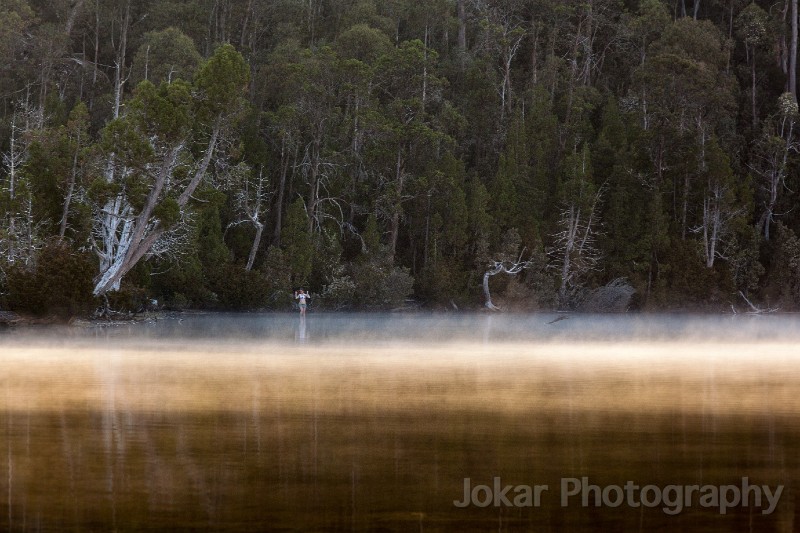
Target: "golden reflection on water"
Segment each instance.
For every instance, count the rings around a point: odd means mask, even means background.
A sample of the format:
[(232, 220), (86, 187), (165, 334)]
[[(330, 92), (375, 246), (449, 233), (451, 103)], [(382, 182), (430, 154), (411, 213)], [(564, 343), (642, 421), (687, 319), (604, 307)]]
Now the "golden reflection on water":
[[(300, 346), (276, 343), (226, 345), (143, 342), (141, 347), (3, 345), (0, 364), (0, 530), (25, 531), (179, 529), (361, 531), (525, 531), (529, 530), (710, 531), (793, 531), (800, 431), (800, 379), (794, 343), (636, 343), (398, 344)], [(756, 484), (787, 485), (777, 510), (768, 516), (751, 506), (732, 509), (726, 515), (695, 507), (671, 517), (658, 509), (560, 507), (557, 490), (560, 478), (586, 476), (598, 484), (736, 484), (746, 475)], [(455, 508), (453, 501), (461, 498), (464, 477), (489, 485), (495, 475), (512, 484), (550, 484), (553, 492), (539, 508)]]

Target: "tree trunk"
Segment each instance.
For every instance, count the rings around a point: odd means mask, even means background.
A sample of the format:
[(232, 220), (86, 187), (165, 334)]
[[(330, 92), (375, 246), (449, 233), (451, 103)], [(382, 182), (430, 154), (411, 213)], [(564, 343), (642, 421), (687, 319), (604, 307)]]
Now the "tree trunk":
[(423, 66), (422, 97), (421, 95), (422, 103), (422, 110), (424, 114), (426, 104), (427, 90), (428, 70), (427, 72), (428, 52), (428, 45), (429, 29), (426, 23), (424, 35)]
[(797, 102), (797, 89), (796, 85), (797, 63), (798, 31), (798, 0), (792, 0), (791, 5), (791, 38), (789, 64), (789, 91)]
[[(121, 215), (116, 215), (120, 209), (121, 200), (117, 198), (114, 202), (116, 206), (109, 210), (109, 217), (113, 219), (113, 226), (103, 229), (106, 233), (104, 241), (105, 250), (101, 253), (102, 262), (101, 271), (95, 281), (94, 295), (99, 296), (119, 287), (119, 282), (151, 249), (154, 244), (167, 228), (151, 226), (149, 219), (165, 182), (178, 155), (179, 148), (176, 148), (161, 168), (158, 179), (150, 193), (143, 209), (135, 219), (130, 219), (124, 209)], [(216, 122), (203, 159), (194, 176), (178, 199), (179, 208), (184, 208), (188, 203), (194, 191), (206, 173), (214, 153), (220, 129), (221, 117)], [(116, 234), (120, 221), (124, 221), (121, 234), (118, 239)]]
[[(778, 38), (778, 49), (777, 66), (779, 66), (786, 79), (784, 87), (784, 92), (788, 92), (788, 54), (789, 56), (787, 41), (785, 33), (781, 31), (781, 34)], [(782, 20), (785, 26), (787, 20), (789, 8), (789, 0), (784, 1), (784, 7), (782, 11)]]
[(221, 127), (222, 118), (218, 117), (215, 124), (205, 152), (204, 157), (193, 178), (187, 187), (178, 198), (178, 203), (180, 207), (186, 206), (192, 194), (202, 179), (205, 175), (215, 151)]
[(317, 206), (319, 198), (320, 180), (321, 153), (322, 135), (322, 126), (317, 127), (317, 137), (311, 142), (310, 167), (310, 174), (311, 180), (307, 205), (308, 226), (309, 233), (313, 233), (314, 229), (314, 225), (317, 219)]
[(397, 150), (396, 169), (397, 199), (392, 215), (390, 233), (390, 243), (389, 256), (393, 259), (395, 255), (399, 231), (401, 205), (403, 189), (402, 149), (399, 145)]
[(681, 227), (681, 239), (684, 240), (686, 239), (687, 222), (688, 206), (689, 190), (690, 184), (689, 174), (685, 172), (684, 177), (682, 206)]
[(122, 72), (125, 66), (126, 51), (127, 45), (127, 35), (130, 23), (130, 0), (126, 4), (125, 13), (122, 25), (122, 31), (120, 39), (120, 45), (116, 59), (114, 85), (114, 96), (113, 119), (119, 118), (121, 103), (122, 91), (125, 81), (122, 77)]
[(751, 78), (751, 104), (752, 122), (754, 131), (756, 130), (758, 122), (758, 118), (756, 110), (756, 51), (754, 46), (752, 53)]
[(287, 136), (285, 133), (282, 138), (281, 153), (281, 167), (278, 191), (278, 197), (276, 203), (276, 219), (273, 237), (273, 245), (280, 245), (280, 238), (282, 227), (282, 215), (286, 180), (288, 172), (289, 158), (287, 143)]
[(263, 231), (264, 225), (256, 220), (256, 233), (251, 249), (245, 269), (246, 271), (250, 271), (252, 269), (258, 249), (259, 249)]
[(491, 299), (490, 291), (489, 286), (489, 278), (494, 275), (495, 275), (501, 271), (496, 267), (493, 269), (485, 272), (483, 279), (483, 289), (485, 300), (485, 307), (491, 310), (499, 310), (499, 308), (494, 305)]
[(240, 49), (244, 49), (247, 42), (247, 28), (251, 17), (253, 17), (253, 0), (248, 0), (247, 6), (242, 24), (241, 32), (240, 37)]
[(538, 28), (533, 20), (531, 26), (532, 26), (531, 32), (533, 44), (532, 45), (530, 60), (531, 76), (531, 80), (534, 86), (538, 84), (538, 55), (539, 33)]
[(457, 14), (459, 27), (458, 28), (458, 47), (460, 58), (461, 69), (464, 70), (467, 47), (466, 42), (466, 17), (464, 3), (465, 0), (457, 0)]
[(63, 239), (64, 238), (67, 225), (67, 221), (71, 202), (74, 191), (77, 173), (78, 153), (79, 148), (76, 148), (76, 151), (74, 155), (72, 169), (70, 175), (67, 192), (63, 204), (62, 217), (59, 230), (59, 238)]
[(93, 76), (92, 74), (92, 92), (88, 107), (89, 111), (93, 111), (94, 100), (96, 93), (96, 86), (98, 74), (99, 54), (100, 23), (99, 8), (99, 0), (95, 0), (95, 26), (94, 30), (95, 34), (94, 47)]
[(561, 284), (559, 290), (559, 297), (563, 305), (566, 298), (566, 293), (571, 276), (571, 255), (575, 245), (580, 218), (580, 209), (576, 210), (572, 204), (569, 209), (569, 216), (567, 232), (567, 238), (564, 246), (561, 269)]
[(74, 24), (77, 17), (84, 4), (85, 0), (78, 0), (70, 11), (67, 20), (65, 27), (65, 33), (68, 37), (71, 35)]

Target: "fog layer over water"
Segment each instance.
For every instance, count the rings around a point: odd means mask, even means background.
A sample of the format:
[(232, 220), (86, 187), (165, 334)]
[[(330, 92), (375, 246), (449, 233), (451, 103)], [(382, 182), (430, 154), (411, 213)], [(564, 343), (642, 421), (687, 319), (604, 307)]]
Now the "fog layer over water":
[(606, 341), (626, 343), (636, 341), (728, 341), (800, 341), (800, 315), (786, 314), (765, 315), (617, 314), (576, 315), (548, 313), (536, 314), (498, 314), (492, 313), (462, 314), (337, 313), (309, 314), (305, 322), (294, 314), (187, 313), (138, 322), (106, 324), (99, 322), (84, 328), (52, 326), (17, 330), (0, 330), (0, 343), (21, 340), (108, 339), (114, 342), (151, 338), (159, 340), (209, 340), (228, 343), (263, 341), (290, 342), (299, 338), (317, 343), (336, 342), (381, 342), (385, 341), (410, 342), (573, 342)]
[[(0, 506), (0, 530), (130, 529), (155, 528), (431, 531), (548, 530), (793, 531), (800, 436), (800, 320), (791, 315), (718, 317), (675, 315), (478, 315), (310, 314), (304, 319), (288, 314), (185, 314), (174, 318), (119, 325), (15, 330), (0, 333)], [(635, 505), (636, 498), (617, 505), (561, 499), (564, 479), (584, 479), (600, 488), (612, 486), (741, 486), (745, 476), (754, 485), (785, 488), (768, 515), (766, 498), (757, 505), (753, 496), (725, 509), (700, 505), (697, 498), (680, 507)], [(549, 485), (536, 506), (509, 506), (496, 499), (459, 506), (468, 484), (496, 491), (501, 485)]]

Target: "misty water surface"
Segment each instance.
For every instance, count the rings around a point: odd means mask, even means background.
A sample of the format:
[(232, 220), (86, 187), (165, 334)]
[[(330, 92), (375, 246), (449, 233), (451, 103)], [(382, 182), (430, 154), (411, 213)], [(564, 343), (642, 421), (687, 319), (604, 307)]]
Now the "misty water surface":
[[(365, 531), (793, 531), (800, 460), (800, 321), (794, 316), (414, 314), (311, 314), (304, 320), (293, 314), (187, 314), (136, 323), (4, 330), (0, 339), (0, 530), (26, 531), (179, 529), (230, 530)], [(754, 483), (787, 487), (773, 513), (765, 515), (760, 507), (738, 505), (723, 514), (696, 505), (670, 516), (657, 507), (559, 505), (559, 480), (585, 476), (601, 486), (633, 481), (642, 485), (731, 484), (746, 476)], [(463, 494), (464, 480), (491, 485), (495, 476), (510, 484), (548, 484), (552, 491), (537, 508), (454, 506)]]

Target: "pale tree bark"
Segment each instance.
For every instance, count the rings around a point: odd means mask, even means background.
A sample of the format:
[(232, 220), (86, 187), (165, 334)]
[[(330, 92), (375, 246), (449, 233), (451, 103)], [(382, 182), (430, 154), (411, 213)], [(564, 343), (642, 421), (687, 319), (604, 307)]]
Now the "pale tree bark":
[(707, 268), (713, 268), (714, 262), (717, 255), (717, 246), (719, 237), (721, 221), (721, 215), (719, 207), (719, 202), (721, 194), (719, 187), (716, 187), (711, 193), (704, 198), (703, 211), (703, 239), (705, 258)]
[(593, 54), (595, 31), (595, 25), (593, 9), (594, 5), (593, 0), (588, 0), (585, 4), (586, 15), (585, 16), (585, 33), (582, 46), (583, 50), (583, 65), (581, 69), (580, 77), (584, 86), (590, 86), (592, 64), (594, 59)]
[[(785, 32), (780, 32), (780, 34), (777, 38), (777, 47), (778, 53), (776, 59), (776, 65), (780, 68), (786, 79), (784, 90), (788, 92), (789, 89), (788, 84), (789, 45), (787, 43)], [(782, 11), (782, 21), (784, 25), (786, 24), (789, 11), (789, 0), (785, 0)]]
[(501, 103), (502, 109), (501, 118), (506, 112), (511, 113), (512, 101), (512, 80), (511, 76), (512, 72), (512, 64), (526, 35), (524, 32), (519, 32), (511, 41), (508, 46), (504, 48), (503, 57), (503, 82), (501, 90)]
[(512, 64), (528, 32), (525, 21), (514, 10), (513, 6), (494, 4), (487, 2), (478, 2), (476, 6), (482, 19), (484, 31), (482, 36), (483, 50), (489, 60), (495, 63), (499, 55), (499, 62), (498, 69), (501, 80), (497, 89), (501, 102), (501, 118), (505, 117), (512, 107), (512, 85), (511, 80)]
[(530, 265), (530, 261), (522, 261), (521, 257), (516, 262), (508, 263), (501, 261), (496, 261), (489, 265), (490, 268), (484, 273), (483, 280), (483, 289), (485, 302), (484, 306), (488, 309), (495, 311), (501, 309), (492, 302), (489, 284), (489, 278), (501, 273), (513, 276), (519, 273)]
[(595, 268), (600, 259), (600, 251), (596, 243), (598, 219), (596, 211), (605, 187), (601, 187), (595, 195), (591, 205), (586, 209), (581, 208), (577, 203), (571, 203), (562, 211), (559, 223), (560, 231), (553, 235), (556, 244), (550, 254), (557, 264), (561, 279), (561, 284), (559, 288), (559, 295), (562, 305), (566, 303), (569, 290), (577, 285), (579, 278)]
[(398, 146), (395, 168), (395, 178), (397, 199), (393, 208), (390, 229), (389, 256), (393, 259), (395, 255), (397, 242), (399, 233), (400, 221), (400, 217), (402, 209), (402, 197), (404, 185), (404, 179), (405, 175), (403, 165), (404, 161), (402, 155), (402, 146)]
[(92, 91), (88, 106), (89, 111), (92, 111), (94, 106), (94, 100), (96, 93), (96, 87), (98, 75), (100, 40), (99, 33), (100, 35), (100, 9), (99, 0), (95, 0), (95, 4), (94, 9), (95, 13), (94, 38), (94, 56), (93, 61), (92, 84), (91, 83)]
[(245, 269), (246, 271), (250, 271), (254, 264), (255, 258), (261, 242), (264, 227), (263, 223), (256, 219), (253, 222), (256, 228), (256, 233), (251, 249)]
[(114, 85), (114, 94), (113, 117), (115, 119), (119, 118), (123, 88), (127, 79), (123, 78), (123, 74), (127, 53), (127, 37), (130, 24), (130, 0), (126, 4), (121, 29), (120, 44), (117, 52), (117, 56), (115, 62)]
[(250, 224), (255, 228), (256, 232), (245, 268), (246, 271), (250, 271), (254, 264), (257, 253), (261, 243), (264, 227), (263, 217), (266, 213), (269, 204), (268, 181), (261, 167), (255, 183), (251, 183), (249, 176), (251, 171), (248, 167), (238, 171), (241, 175), (234, 185), (234, 199), (238, 215), (238, 219), (229, 224), (228, 228), (243, 224)]
[(466, 36), (466, 17), (464, 4), (465, 0), (457, 0), (456, 4), (457, 6), (458, 28), (458, 48), (460, 59), (460, 65), (462, 70), (464, 69), (467, 49)]
[(77, 178), (78, 156), (79, 148), (77, 148), (73, 156), (73, 161), (62, 209), (62, 216), (59, 229), (59, 238), (64, 238), (67, 226), (67, 222), (71, 203)]
[(26, 242), (33, 239), (26, 239), (26, 228), (32, 228), (32, 221), (26, 219), (31, 215), (30, 209), (26, 209), (26, 204), (30, 207), (29, 203), (25, 201), (24, 195), (30, 193), (21, 181), (20, 169), (27, 159), (28, 153), (27, 133), (29, 133), (30, 121), (26, 116), (32, 113), (26, 104), (20, 104), (17, 110), (12, 113), (10, 126), (9, 145), (8, 151), (2, 153), (2, 162), (6, 169), (6, 178), (2, 184), (9, 207), (2, 222), (6, 235), (4, 239), (0, 239), (0, 247), (7, 262), (13, 263), (19, 260), (27, 262), (32, 250), (26, 246)]
[(428, 61), (428, 46), (429, 28), (426, 23), (424, 34), (423, 49), (423, 69), (422, 92), (421, 103), (423, 114), (425, 109), (427, 93), (428, 75), (427, 65)]
[[(108, 271), (112, 267), (115, 254), (114, 248), (117, 243), (117, 235), (122, 224), (126, 224), (121, 230), (123, 236), (129, 235), (130, 227), (126, 222), (128, 213), (125, 209), (127, 207), (120, 197), (109, 198), (103, 209), (102, 236), (103, 250), (99, 254), (101, 259), (100, 272)], [(123, 88), (125, 81), (123, 74), (127, 51), (127, 34), (130, 23), (130, 0), (125, 4), (125, 11), (122, 19), (120, 41), (115, 61), (114, 80), (114, 102), (112, 110), (112, 116), (115, 121), (120, 115), (121, 104)], [(116, 171), (115, 158), (115, 153), (111, 152), (106, 163), (105, 176), (107, 183), (113, 183)], [(97, 31), (99, 35), (99, 3), (96, 17)], [(99, 48), (99, 42), (96, 42), (95, 46)]]
[[(309, 228), (309, 232), (314, 232), (314, 226), (318, 224), (317, 211), (320, 193), (321, 177), (321, 156), (322, 132), (318, 130), (318, 133), (308, 146), (305, 159), (307, 163), (309, 175), (309, 188), (307, 204), (307, 212)], [(320, 126), (319, 130), (323, 129)]]
[(247, 35), (247, 28), (251, 18), (254, 18), (253, 11), (253, 0), (248, 0), (247, 6), (243, 20), (242, 25), (240, 36), (240, 49), (244, 49), (247, 43), (246, 39)]
[(765, 151), (754, 156), (754, 164), (748, 165), (754, 174), (762, 178), (762, 190), (766, 190), (767, 196), (763, 211), (756, 225), (757, 233), (763, 233), (766, 241), (770, 240), (770, 228), (775, 216), (775, 211), (780, 192), (786, 187), (785, 182), (789, 166), (789, 155), (800, 151), (794, 135), (796, 105), (793, 101), (790, 105), (795, 109), (781, 119), (777, 134), (784, 141), (779, 149), (773, 149), (774, 143), (765, 143)]
[[(568, 131), (572, 121), (573, 103), (575, 88), (579, 78), (578, 59), (579, 52), (582, 39), (582, 27), (584, 19), (580, 18), (578, 22), (578, 26), (575, 33), (570, 62), (570, 73), (568, 82), (566, 114), (564, 122), (565, 125), (564, 132)], [(566, 146), (567, 135), (562, 135), (560, 146), (563, 151)]]
[(742, 213), (741, 209), (734, 208), (729, 201), (730, 192), (727, 187), (719, 183), (709, 183), (704, 196), (703, 205), (703, 218), (701, 226), (694, 231), (701, 230), (702, 234), (705, 264), (707, 268), (713, 268), (716, 258), (725, 258), (720, 251), (720, 247), (726, 237), (730, 232), (731, 221)]
[[(167, 180), (171, 178), (180, 153), (185, 147), (182, 142), (171, 149), (164, 159), (156, 174), (155, 182), (142, 210), (135, 217), (131, 207), (123, 197), (118, 196), (111, 200), (111, 211), (104, 213), (105, 217), (101, 224), (101, 244), (98, 248), (98, 253), (101, 259), (101, 270), (95, 281), (94, 295), (98, 296), (119, 288), (120, 281), (145, 255), (150, 253), (154, 245), (170, 228), (162, 227), (159, 222), (152, 217), (153, 211)], [(218, 117), (202, 158), (199, 162), (192, 178), (182, 191), (177, 200), (178, 207), (182, 210), (186, 207), (195, 190), (205, 176), (216, 149), (220, 132), (222, 119)]]
[(76, 20), (82, 9), (85, 2), (85, 0), (77, 0), (71, 9), (67, 18), (67, 21), (65, 25), (65, 35), (70, 36)]

